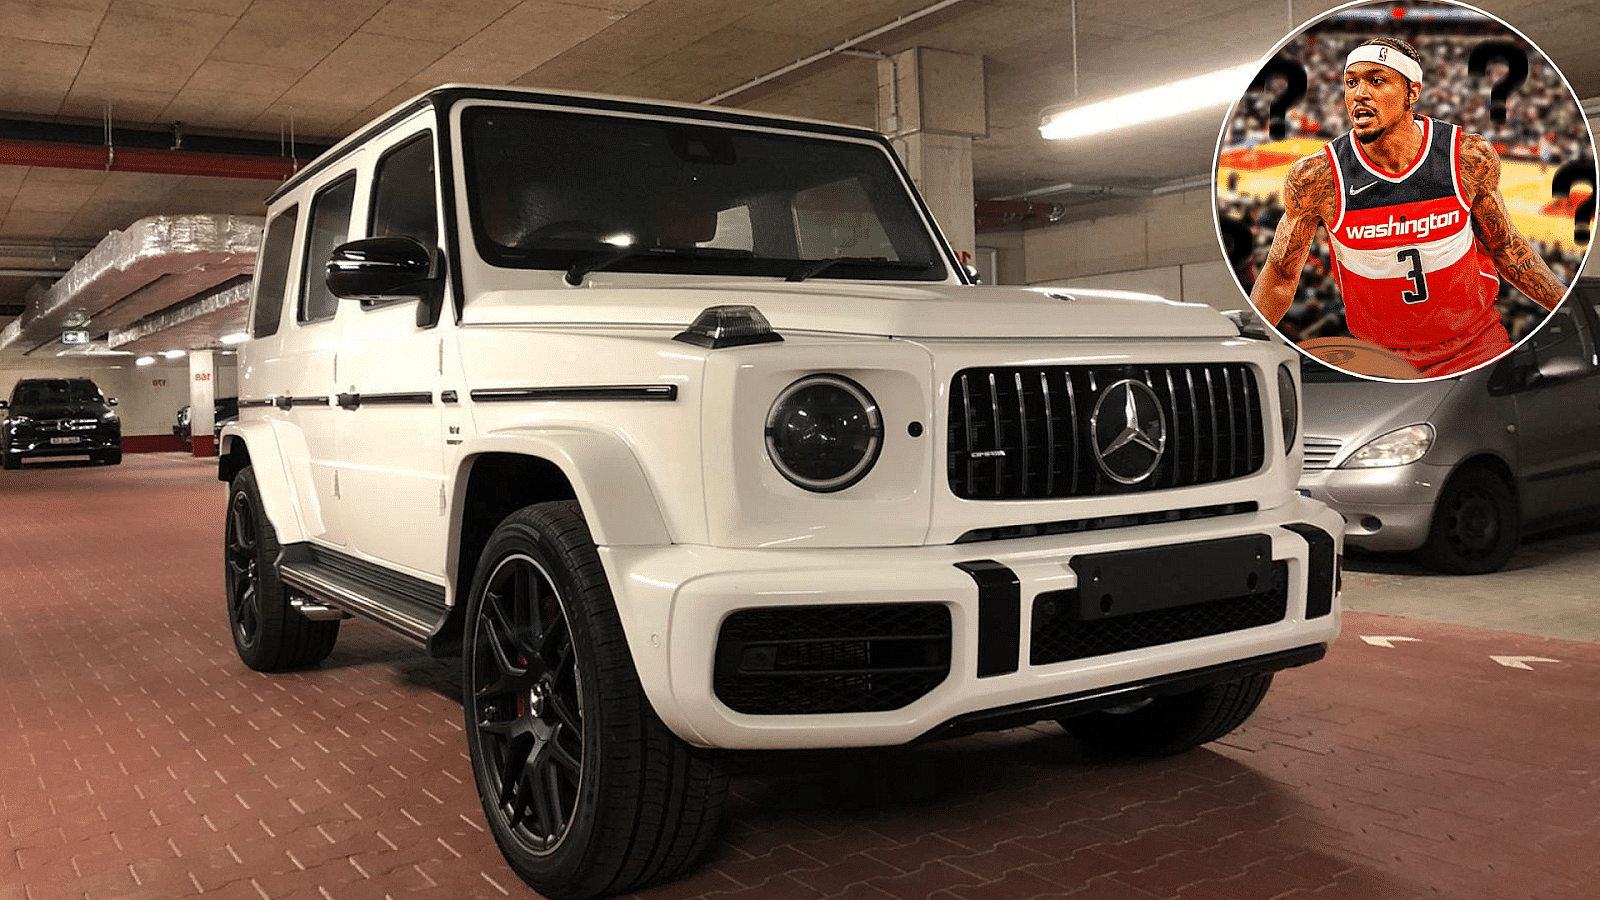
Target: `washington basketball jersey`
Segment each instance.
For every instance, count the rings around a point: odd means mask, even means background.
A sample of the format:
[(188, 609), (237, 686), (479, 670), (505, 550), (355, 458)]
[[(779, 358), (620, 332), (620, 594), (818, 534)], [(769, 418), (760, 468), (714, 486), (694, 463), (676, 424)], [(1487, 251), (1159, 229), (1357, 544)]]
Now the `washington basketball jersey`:
[(1492, 262), (1478, 247), (1472, 231), (1469, 205), (1462, 189), (1458, 166), (1459, 126), (1416, 115), (1423, 137), (1422, 149), (1406, 170), (1397, 174), (1384, 171), (1370, 160), (1349, 131), (1324, 148), (1333, 164), (1338, 200), (1337, 219), (1328, 226), (1335, 272), (1343, 298), (1349, 331), (1355, 336), (1395, 350), (1422, 369), (1436, 365), (1479, 337), (1510, 347), (1494, 303), (1499, 280)]

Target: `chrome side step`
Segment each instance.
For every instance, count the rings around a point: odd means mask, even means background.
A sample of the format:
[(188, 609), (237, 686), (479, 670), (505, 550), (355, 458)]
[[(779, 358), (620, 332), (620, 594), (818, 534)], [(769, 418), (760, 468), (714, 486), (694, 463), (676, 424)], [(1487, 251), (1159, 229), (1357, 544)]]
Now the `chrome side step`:
[(435, 623), (410, 614), (363, 591), (358, 586), (327, 572), (314, 564), (306, 565), (285, 564), (280, 568), (282, 580), (288, 587), (309, 597), (313, 602), (297, 604), (307, 618), (339, 618), (353, 613), (371, 619), (407, 637), (425, 644), (435, 628)]

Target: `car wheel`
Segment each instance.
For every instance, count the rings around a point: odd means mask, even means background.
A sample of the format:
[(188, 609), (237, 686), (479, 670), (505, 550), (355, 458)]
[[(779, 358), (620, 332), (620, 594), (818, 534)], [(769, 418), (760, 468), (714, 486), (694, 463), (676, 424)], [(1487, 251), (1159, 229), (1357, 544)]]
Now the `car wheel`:
[(12, 470), (20, 468), (21, 464), (21, 459), (19, 455), (0, 448), (0, 466), (7, 470)]
[(468, 602), (463, 656), (464, 708), (469, 753), (482, 805), (492, 833), (510, 866), (541, 894), (563, 900), (627, 892), (685, 874), (716, 836), (727, 780), (713, 752), (687, 745), (662, 724), (643, 693), (599, 558), (578, 505), (569, 501), (532, 505), (508, 517), (492, 535), (477, 566)]
[(1436, 502), (1427, 540), (1419, 553), (1420, 561), (1429, 568), (1448, 574), (1483, 574), (1499, 570), (1509, 561), (1520, 542), (1520, 516), (1516, 500), (1509, 485), (1489, 470), (1469, 467), (1452, 477)]
[(339, 624), (337, 620), (311, 621), (289, 606), (287, 592), (276, 569), (280, 548), (274, 529), (263, 510), (259, 489), (251, 467), (244, 467), (231, 482), (225, 530), (225, 584), (230, 625), (237, 654), (250, 668), (260, 671), (279, 671), (313, 666), (325, 659), (336, 644)]
[(102, 461), (107, 465), (119, 465), (122, 461), (123, 454), (121, 448), (106, 451), (102, 457)]
[(1103, 753), (1122, 756), (1162, 757), (1181, 753), (1221, 738), (1241, 726), (1257, 708), (1272, 682), (1272, 673), (1259, 673), (1236, 680), (1218, 683), (1187, 693), (1157, 698), (1127, 707), (1096, 712), (1058, 722), (1065, 731)]

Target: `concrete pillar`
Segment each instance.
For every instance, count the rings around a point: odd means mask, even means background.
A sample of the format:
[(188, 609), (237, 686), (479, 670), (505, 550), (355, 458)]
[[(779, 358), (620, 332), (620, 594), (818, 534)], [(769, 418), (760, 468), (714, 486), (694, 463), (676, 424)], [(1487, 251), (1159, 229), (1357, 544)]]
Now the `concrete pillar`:
[(215, 373), (213, 352), (209, 350), (195, 350), (189, 352), (190, 384), (190, 421), (192, 454), (197, 457), (215, 456), (217, 451), (214, 432)]
[(918, 46), (879, 61), (878, 129), (888, 135), (951, 245), (970, 262), (976, 246), (971, 141), (988, 135), (983, 57)]

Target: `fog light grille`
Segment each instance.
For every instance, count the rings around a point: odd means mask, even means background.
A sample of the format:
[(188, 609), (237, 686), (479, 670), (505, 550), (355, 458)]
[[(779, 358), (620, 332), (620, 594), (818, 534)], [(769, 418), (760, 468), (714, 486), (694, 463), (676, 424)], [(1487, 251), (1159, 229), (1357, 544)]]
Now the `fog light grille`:
[(713, 687), (718, 699), (737, 712), (760, 715), (794, 715), (884, 711), (901, 708), (928, 693), (948, 676), (950, 666), (951, 624), (949, 610), (939, 603), (767, 607), (737, 611), (723, 623), (718, 639)]

